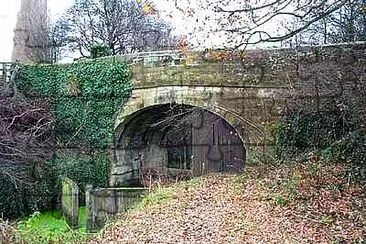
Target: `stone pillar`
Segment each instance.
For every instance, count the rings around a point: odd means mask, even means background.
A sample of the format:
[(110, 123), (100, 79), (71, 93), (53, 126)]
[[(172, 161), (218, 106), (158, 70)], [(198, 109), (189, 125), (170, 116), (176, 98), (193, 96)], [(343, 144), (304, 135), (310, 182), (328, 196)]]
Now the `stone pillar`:
[(47, 0), (21, 0), (21, 8), (18, 13), (16, 27), (14, 31), (14, 44), (12, 56), (12, 62), (19, 61), (28, 63), (33, 62), (41, 62), (50, 61), (50, 57), (51, 55), (49, 45), (49, 21), (47, 11)]
[(94, 232), (96, 231), (95, 220), (96, 219), (94, 205), (94, 198), (92, 195), (93, 186), (89, 184), (87, 185), (86, 185), (85, 189), (86, 213), (86, 217), (87, 215), (86, 224), (86, 228), (87, 232)]
[(62, 208), (63, 214), (68, 225), (73, 229), (77, 229), (79, 225), (78, 219), (79, 217), (79, 206), (78, 197), (79, 189), (76, 183), (71, 180), (71, 179), (66, 178), (62, 180)]

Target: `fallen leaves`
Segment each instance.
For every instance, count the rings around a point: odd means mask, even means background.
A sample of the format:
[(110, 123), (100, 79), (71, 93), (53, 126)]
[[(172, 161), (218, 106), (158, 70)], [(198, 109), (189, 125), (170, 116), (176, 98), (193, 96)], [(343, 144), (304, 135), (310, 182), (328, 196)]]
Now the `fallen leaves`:
[[(307, 164), (295, 164), (290, 166), (284, 165), (278, 167), (262, 166), (249, 167), (243, 175), (216, 174), (194, 179), (195, 184), (185, 183), (179, 183), (170, 187), (174, 192), (173, 196), (167, 201), (158, 202), (147, 205), (143, 208), (129, 213), (117, 223), (109, 227), (90, 243), (328, 243), (341, 242), (347, 243), (364, 241), (366, 236), (366, 216), (365, 211), (366, 203), (365, 190), (362, 186), (355, 184), (349, 184), (341, 176), (346, 170), (346, 165), (317, 165), (317, 171), (310, 170)], [(288, 200), (287, 204), (281, 205), (272, 200), (275, 195), (281, 196)], [(293, 198), (288, 198), (289, 194), (293, 194)]]

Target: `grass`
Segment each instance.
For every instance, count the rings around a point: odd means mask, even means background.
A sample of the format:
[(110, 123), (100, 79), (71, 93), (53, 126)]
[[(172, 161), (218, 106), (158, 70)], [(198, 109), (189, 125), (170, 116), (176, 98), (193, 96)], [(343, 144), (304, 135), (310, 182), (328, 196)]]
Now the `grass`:
[(141, 207), (142, 206), (152, 205), (158, 203), (165, 202), (163, 201), (168, 201), (173, 197), (173, 193), (174, 193), (171, 188), (161, 188), (149, 194), (138, 204), (137, 208)]
[(79, 220), (80, 228), (76, 230), (70, 229), (65, 220), (60, 210), (53, 210), (42, 213), (36, 212), (29, 217), (17, 223), (18, 242), (23, 243), (68, 243), (80, 243), (86, 240), (91, 234), (86, 233), (86, 208), (82, 206), (79, 210)]
[[(64, 243), (84, 243), (95, 234), (86, 233), (86, 208), (82, 206), (79, 210), (79, 228), (75, 230), (70, 229), (63, 216), (61, 211), (57, 210), (48, 211), (43, 213), (37, 212), (17, 223), (17, 239), (19, 243)], [(159, 187), (155, 189), (141, 201), (136, 203), (130, 211), (138, 211), (147, 207), (166, 203), (173, 199), (177, 192), (197, 187), (200, 181), (200, 177), (199, 177), (186, 182), (180, 182), (168, 187)], [(136, 190), (132, 188), (131, 190)]]
[(174, 198), (181, 192), (187, 190), (192, 190), (200, 186), (203, 177), (195, 177), (195, 178), (185, 181), (178, 182), (169, 186), (165, 186), (157, 187), (148, 194), (140, 201), (135, 204), (129, 211), (132, 212), (140, 211), (148, 207), (159, 205), (164, 205), (162, 204), (168, 203)]
[[(84, 243), (88, 241), (99, 243), (164, 243), (169, 240), (173, 243), (182, 243), (187, 241), (184, 232), (189, 225), (192, 243), (200, 243), (206, 238), (212, 243), (268, 243), (274, 240), (278, 243), (342, 243), (363, 243), (366, 216), (362, 202), (365, 198), (364, 187), (355, 183), (349, 183), (344, 177), (348, 165), (340, 164), (329, 164), (322, 162), (309, 162), (278, 165), (253, 165), (240, 174), (211, 174), (166, 186), (159, 185), (132, 209), (117, 220), (109, 223), (100, 233), (92, 235), (85, 234), (85, 224), (75, 231), (69, 229), (59, 211), (50, 211), (42, 214), (37, 213), (19, 224), (19, 231), (28, 243)], [(85, 207), (80, 212), (81, 223), (85, 223)]]

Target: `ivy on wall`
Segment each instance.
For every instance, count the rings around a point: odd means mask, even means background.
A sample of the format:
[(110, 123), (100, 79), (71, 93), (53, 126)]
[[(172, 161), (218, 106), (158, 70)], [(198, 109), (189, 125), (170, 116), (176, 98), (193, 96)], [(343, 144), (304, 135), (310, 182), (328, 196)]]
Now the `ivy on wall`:
[(70, 148), (106, 149), (111, 145), (113, 134), (116, 113), (130, 95), (132, 90), (131, 75), (131, 70), (121, 59), (115, 58), (110, 58), (106, 59), (95, 59), (60, 65), (21, 65), (20, 71), (17, 76), (16, 83), (18, 89), (27, 97), (36, 97), (48, 101), (55, 115), (55, 134), (57, 141), (57, 147)]
[[(86, 184), (103, 187), (107, 185), (110, 161), (108, 150), (112, 145), (114, 132), (114, 126), (118, 111), (128, 99), (132, 91), (131, 77), (132, 73), (130, 68), (123, 60), (114, 57), (110, 58), (85, 60), (68, 64), (42, 65), (32, 65), (20, 64), (15, 81), (17, 91), (28, 100), (40, 100), (47, 103), (54, 117), (53, 128), (55, 152), (53, 158), (48, 160), (43, 166), (53, 173), (45, 177), (44, 183), (47, 187), (33, 194), (41, 196), (46, 192), (55, 200), (60, 191), (59, 182), (62, 176), (67, 176), (78, 183), (79, 187), (84, 188)], [(24, 208), (20, 207), (14, 210), (18, 216)], [(30, 197), (26, 197), (22, 202), (28, 202)], [(33, 211), (41, 209), (38, 205)]]

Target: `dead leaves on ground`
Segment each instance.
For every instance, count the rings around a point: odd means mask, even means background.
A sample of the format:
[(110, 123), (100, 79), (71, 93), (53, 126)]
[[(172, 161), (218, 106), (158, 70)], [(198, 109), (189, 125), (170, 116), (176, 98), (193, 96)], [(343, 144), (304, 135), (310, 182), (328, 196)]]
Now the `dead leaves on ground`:
[(90, 243), (356, 243), (364, 241), (366, 237), (366, 203), (365, 190), (362, 186), (355, 184), (350, 184), (345, 176), (347, 169), (345, 165), (329, 165), (310, 162), (306, 164), (283, 165), (278, 167), (262, 166), (249, 167), (242, 175), (231, 175), (219, 174), (206, 176), (196, 180), (196, 184), (180, 183), (173, 187), (174, 191), (173, 197), (168, 201), (149, 205), (142, 209), (130, 213), (122, 220), (106, 229), (98, 238)]

